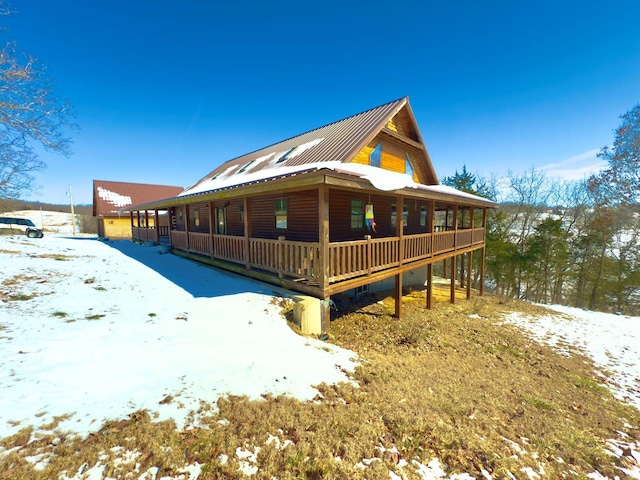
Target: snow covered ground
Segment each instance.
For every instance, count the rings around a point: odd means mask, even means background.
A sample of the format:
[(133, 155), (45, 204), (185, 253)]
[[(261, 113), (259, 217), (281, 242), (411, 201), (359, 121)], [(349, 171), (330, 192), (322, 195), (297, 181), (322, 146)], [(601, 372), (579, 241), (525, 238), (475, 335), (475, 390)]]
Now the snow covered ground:
[(522, 327), (539, 341), (548, 344), (569, 355), (576, 349), (592, 359), (595, 364), (609, 373), (607, 385), (618, 398), (628, 402), (640, 409), (640, 317), (634, 317), (594, 312), (563, 306), (554, 305), (546, 307), (561, 314), (532, 317), (517, 313), (507, 316), (506, 320)]
[[(352, 370), (357, 360), (354, 353), (314, 339), (303, 338), (289, 329), (279, 312), (278, 297), (269, 287), (220, 272), (173, 255), (163, 255), (158, 247), (141, 246), (125, 241), (104, 243), (88, 236), (71, 237), (70, 215), (45, 212), (43, 216), (46, 231), (44, 239), (29, 239), (24, 236), (0, 236), (0, 426), (0, 439), (28, 425), (40, 428), (64, 415), (58, 427), (83, 435), (100, 428), (104, 419), (120, 419), (141, 408), (158, 413), (158, 419), (173, 418), (179, 427), (197, 424), (198, 418), (190, 414), (205, 401), (213, 405), (220, 396), (230, 394), (259, 398), (261, 394), (286, 394), (309, 400), (317, 394), (313, 384), (349, 381), (344, 372)], [(508, 315), (506, 321), (522, 326), (536, 339), (568, 352), (575, 346), (611, 374), (608, 384), (615, 394), (640, 408), (640, 319), (553, 306), (556, 313), (534, 318), (519, 314)], [(420, 465), (423, 479), (473, 478), (465, 474), (447, 477), (435, 458), (429, 465)], [(21, 212), (40, 226), (40, 212)], [(94, 466), (96, 478), (101, 478), (100, 465)], [(633, 471), (632, 478), (640, 478), (640, 471)]]
[[(0, 438), (14, 433), (27, 424), (39, 427), (51, 422), (56, 416), (69, 415), (58, 427), (85, 434), (100, 427), (104, 419), (124, 418), (140, 408), (159, 413), (159, 419), (174, 418), (180, 427), (189, 423), (188, 413), (198, 410), (201, 399), (214, 404), (219, 396), (229, 393), (259, 398), (261, 394), (287, 394), (304, 400), (316, 396), (315, 384), (348, 381), (342, 370), (353, 370), (355, 353), (320, 341), (297, 336), (285, 323), (270, 288), (241, 279), (172, 255), (161, 255), (158, 247), (140, 246), (127, 241), (105, 243), (92, 239), (46, 235), (41, 239), (28, 239), (24, 236), (0, 237), (0, 289), (3, 298), (0, 309)], [(173, 401), (159, 403), (171, 396)]]

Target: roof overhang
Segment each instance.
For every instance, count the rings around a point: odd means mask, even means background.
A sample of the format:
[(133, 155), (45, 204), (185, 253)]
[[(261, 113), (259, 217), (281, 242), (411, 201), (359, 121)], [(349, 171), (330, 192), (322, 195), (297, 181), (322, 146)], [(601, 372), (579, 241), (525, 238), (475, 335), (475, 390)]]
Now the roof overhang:
[(406, 175), (379, 169), (375, 167), (337, 162), (333, 166), (326, 163), (315, 165), (306, 165), (294, 171), (283, 172), (278, 174), (276, 169), (271, 174), (253, 178), (248, 177), (243, 183), (225, 185), (206, 191), (183, 195), (145, 204), (130, 206), (120, 212), (162, 209), (189, 204), (224, 199), (255, 196), (267, 193), (297, 190), (324, 184), (346, 189), (373, 191), (456, 204), (490, 208), (496, 208), (498, 204), (485, 198), (459, 191), (453, 188), (441, 185), (425, 185), (416, 183)]

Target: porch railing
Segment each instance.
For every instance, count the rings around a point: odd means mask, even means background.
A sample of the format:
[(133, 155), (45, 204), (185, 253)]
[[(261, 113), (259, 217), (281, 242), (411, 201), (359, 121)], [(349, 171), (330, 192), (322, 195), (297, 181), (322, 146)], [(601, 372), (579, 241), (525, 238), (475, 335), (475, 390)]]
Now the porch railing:
[[(355, 277), (371, 275), (377, 272), (426, 259), (435, 257), (471, 247), (484, 245), (485, 239), (485, 229), (481, 227), (472, 229), (442, 231), (403, 236), (401, 246), (399, 237), (373, 238), (368, 237), (362, 240), (329, 243), (328, 271), (330, 284)], [(275, 273), (280, 277), (285, 276), (304, 279), (319, 283), (323, 268), (320, 264), (320, 244), (316, 242), (299, 242), (286, 240), (283, 236), (277, 239), (248, 238), (241, 236), (215, 235), (202, 233), (169, 230), (171, 244), (174, 248), (244, 265), (250, 268), (260, 269)], [(155, 234), (153, 230), (133, 227), (134, 237), (142, 239), (146, 230)]]
[(132, 237), (134, 240), (149, 241), (157, 241), (156, 235), (156, 231), (153, 226), (148, 228), (142, 227), (132, 227)]

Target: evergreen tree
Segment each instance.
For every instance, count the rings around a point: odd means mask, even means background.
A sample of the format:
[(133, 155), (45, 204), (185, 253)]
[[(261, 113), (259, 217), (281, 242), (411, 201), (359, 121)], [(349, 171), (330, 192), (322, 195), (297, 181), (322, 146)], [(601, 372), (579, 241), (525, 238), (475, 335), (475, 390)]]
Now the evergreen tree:
[(636, 104), (632, 109), (622, 116), (622, 123), (615, 132), (614, 142), (612, 146), (603, 147), (598, 156), (608, 161), (608, 166), (602, 172), (590, 178), (591, 187), (595, 190), (600, 190), (600, 194), (605, 198), (608, 203), (621, 203), (636, 206), (640, 205), (640, 104)]

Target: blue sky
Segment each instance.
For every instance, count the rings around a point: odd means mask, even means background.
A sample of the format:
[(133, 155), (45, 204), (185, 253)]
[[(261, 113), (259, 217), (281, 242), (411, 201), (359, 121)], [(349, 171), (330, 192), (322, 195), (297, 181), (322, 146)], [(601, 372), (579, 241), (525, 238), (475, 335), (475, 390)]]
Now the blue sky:
[(188, 186), (226, 160), (404, 96), (408, 96), (438, 176), (451, 175), (465, 163), (469, 171), (500, 176), (537, 167), (552, 175), (579, 176), (597, 162), (595, 152), (612, 141), (620, 116), (640, 101), (640, 4), (639, 0), (583, 1), (407, 1), (326, 1), (96, 0), (90, 1), (10, 0), (16, 14), (1, 19), (20, 48), (44, 61), (61, 94), (73, 103), (81, 131), (74, 135), (74, 155), (68, 158), (43, 152), (48, 169), (37, 176), (41, 191), (30, 199), (65, 204), (67, 185), (72, 185), (75, 203), (92, 203), (92, 179)]

